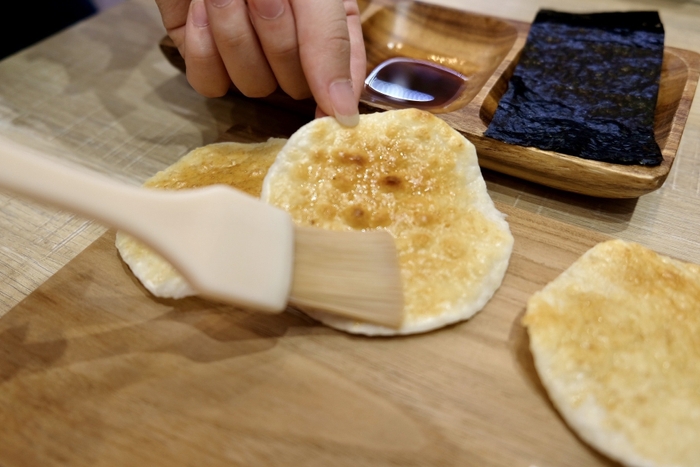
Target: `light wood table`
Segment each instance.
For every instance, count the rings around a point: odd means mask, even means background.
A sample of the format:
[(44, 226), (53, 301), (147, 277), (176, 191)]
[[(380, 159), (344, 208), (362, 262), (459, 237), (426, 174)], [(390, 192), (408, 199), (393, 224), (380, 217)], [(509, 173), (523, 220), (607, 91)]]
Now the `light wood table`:
[[(193, 148), (216, 140), (234, 124), (239, 123), (246, 103), (238, 98), (207, 99), (196, 94), (188, 85), (184, 76), (167, 62), (156, 45), (165, 33), (154, 0), (128, 0), (51, 38), (0, 62), (0, 132), (4, 134), (136, 186)], [(672, 170), (663, 188), (634, 200), (607, 200), (565, 193), (488, 171), (484, 174), (492, 197), (501, 204), (565, 223), (619, 238), (637, 241), (664, 254), (700, 264), (700, 99), (696, 95)], [(8, 312), (106, 231), (102, 226), (78, 217), (44, 207), (11, 195), (0, 193), (0, 316)], [(573, 0), (442, 0), (436, 3), (486, 14), (530, 22), (541, 7), (575, 12), (654, 9), (659, 10), (666, 29), (666, 45), (700, 52), (700, 5), (697, 1), (591, 0), (584, 3)]]
[[(233, 124), (238, 101), (232, 98), (206, 99), (193, 92), (182, 75), (165, 60), (156, 45), (165, 33), (153, 0), (128, 0), (43, 42), (0, 62), (0, 131), (126, 182), (137, 184), (197, 146), (210, 143)], [(494, 173), (486, 174), (493, 199), (553, 218), (645, 244), (657, 251), (700, 263), (700, 99), (695, 98), (674, 166), (663, 188), (636, 200), (603, 200), (564, 193)], [(72, 215), (45, 208), (8, 194), (0, 194), (0, 316), (11, 308), (104, 232), (101, 226)], [(490, 2), (486, 0), (442, 0), (446, 6), (530, 22), (540, 7), (572, 11), (659, 9), (665, 26), (667, 45), (700, 52), (700, 2), (660, 0), (651, 5), (642, 1), (599, 0), (583, 3), (572, 0), (551, 1), (517, 0)]]
[[(166, 62), (156, 45), (165, 33), (153, 0), (128, 0), (43, 42), (0, 62), (0, 131), (34, 145), (44, 147), (61, 156), (135, 185), (197, 146), (215, 141), (234, 121), (238, 101), (230, 98), (206, 99), (193, 92), (182, 75)], [(486, 174), (493, 199), (569, 223), (643, 243), (657, 251), (700, 263), (700, 101), (695, 98), (674, 166), (663, 188), (636, 200), (603, 200), (559, 192), (494, 173)], [(0, 315), (6, 312), (104, 232), (103, 227), (72, 215), (45, 208), (10, 195), (0, 193)], [(700, 2), (671, 0), (653, 2), (612, 0), (594, 0), (583, 3), (572, 0), (506, 0), (498, 3), (485, 0), (441, 0), (443, 5), (529, 22), (541, 7), (572, 11), (659, 9), (665, 26), (667, 45), (700, 52)]]

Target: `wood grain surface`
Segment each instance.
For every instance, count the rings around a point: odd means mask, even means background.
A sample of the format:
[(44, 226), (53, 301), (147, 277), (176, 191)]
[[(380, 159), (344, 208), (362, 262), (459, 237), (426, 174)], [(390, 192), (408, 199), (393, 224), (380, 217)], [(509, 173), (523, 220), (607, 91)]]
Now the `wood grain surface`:
[[(139, 184), (195, 147), (216, 141), (230, 126), (251, 127), (251, 121), (274, 126), (276, 121), (264, 118), (262, 107), (232, 96), (219, 99), (206, 99), (193, 91), (180, 71), (169, 64), (157, 45), (165, 32), (154, 0), (125, 0), (118, 5), (0, 62), (0, 130), (4, 135), (42, 147), (64, 159), (89, 167), (131, 184)], [(634, 200), (598, 199), (557, 190), (485, 169), (484, 173), (491, 196), (502, 203), (557, 220), (629, 240), (635, 240), (662, 253), (700, 263), (700, 237), (697, 232), (700, 214), (700, 99), (694, 99), (673, 166), (664, 185), (657, 190)], [(104, 232), (104, 227), (69, 213), (57, 211), (5, 193), (0, 193), (0, 315), (6, 313)], [(592, 0), (582, 3), (576, 0), (429, 0), (442, 6), (529, 23), (541, 7), (577, 12), (650, 9), (645, 0)], [(667, 46), (700, 52), (700, 3), (696, 0), (660, 0), (653, 2), (665, 25)], [(295, 123), (280, 122), (292, 131)]]
[[(610, 465), (609, 461), (586, 447), (570, 432), (548, 403), (535, 377), (520, 322), (525, 297), (604, 235), (636, 241), (665, 254), (700, 264), (700, 99), (694, 99), (674, 163), (662, 187), (637, 199), (601, 199), (558, 190), (486, 169), (484, 174), (491, 197), (508, 213), (516, 236), (516, 252), (504, 287), (484, 311), (470, 321), (430, 334), (399, 339), (370, 340), (338, 333), (292, 313), (274, 317), (238, 312), (196, 300), (179, 303), (154, 302), (132, 281), (117, 260), (103, 226), (5, 193), (0, 194), (0, 316), (0, 443), (0, 463), (3, 467), (45, 465), (476, 465), (511, 466)], [(0, 62), (0, 131), (17, 139), (52, 150), (58, 156), (136, 185), (195, 147), (216, 141), (233, 125), (239, 141), (257, 141), (264, 136), (289, 136), (305, 119), (279, 115), (266, 106), (232, 96), (211, 100), (195, 94), (182, 74), (168, 63), (157, 45), (165, 32), (154, 0), (128, 0)], [(667, 46), (700, 52), (700, 2), (692, 0), (602, 0), (430, 0), (445, 6), (530, 23), (539, 7), (578, 12), (658, 8), (664, 22)], [(99, 242), (70, 262), (97, 238)]]
[(139, 284), (118, 257), (112, 232), (107, 233), (0, 320), (0, 466), (56, 465), (95, 466), (140, 465), (394, 465), (566, 466), (615, 465), (586, 446), (568, 429), (550, 404), (536, 375), (520, 319), (527, 299), (604, 236), (499, 204), (506, 213), (517, 242), (504, 283), (486, 308), (471, 320), (432, 333), (400, 338), (363, 338), (331, 330), (293, 311), (279, 315), (258, 314), (194, 298), (179, 301), (154, 299)]

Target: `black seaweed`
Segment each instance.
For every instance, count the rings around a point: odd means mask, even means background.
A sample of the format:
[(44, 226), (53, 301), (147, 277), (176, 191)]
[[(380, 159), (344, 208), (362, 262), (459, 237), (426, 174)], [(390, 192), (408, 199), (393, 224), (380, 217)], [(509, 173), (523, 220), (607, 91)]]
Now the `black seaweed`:
[(658, 12), (624, 12), (581, 14), (564, 13), (541, 9), (532, 25), (522, 55), (485, 135), (514, 145), (535, 147), (594, 160), (623, 164), (657, 165), (662, 162), (661, 152), (655, 140), (653, 126), (663, 55), (664, 31)]

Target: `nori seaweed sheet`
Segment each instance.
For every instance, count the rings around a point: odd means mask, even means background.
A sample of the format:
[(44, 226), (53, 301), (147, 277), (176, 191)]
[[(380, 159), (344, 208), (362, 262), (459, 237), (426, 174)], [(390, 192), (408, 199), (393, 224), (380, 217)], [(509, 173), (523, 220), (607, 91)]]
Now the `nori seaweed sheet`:
[(657, 11), (575, 14), (540, 9), (531, 27), (522, 55), (485, 135), (511, 144), (533, 147), (605, 162), (653, 166), (662, 163), (661, 152), (654, 138), (653, 124), (663, 57), (664, 31)]

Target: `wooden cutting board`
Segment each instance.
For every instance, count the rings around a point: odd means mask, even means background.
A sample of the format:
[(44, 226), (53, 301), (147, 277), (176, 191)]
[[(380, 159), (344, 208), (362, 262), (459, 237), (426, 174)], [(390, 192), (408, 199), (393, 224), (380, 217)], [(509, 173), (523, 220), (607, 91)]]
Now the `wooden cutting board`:
[(506, 213), (517, 242), (505, 281), (486, 308), (469, 321), (427, 334), (397, 338), (365, 338), (337, 332), (294, 312), (272, 315), (243, 311), (195, 298), (178, 301), (153, 299), (138, 283), (117, 256), (113, 232), (108, 232), (0, 320), (0, 466), (50, 465), (105, 466), (245, 465), (366, 466), (574, 466), (615, 464), (587, 447), (570, 431), (551, 405), (534, 371), (526, 333), (520, 322), (528, 296), (550, 281), (603, 236), (499, 204)]
[[(555, 277), (590, 247), (605, 238), (601, 235), (500, 204), (517, 241), (504, 283), (486, 308), (469, 321), (428, 334), (395, 338), (368, 338), (337, 332), (293, 311), (277, 315), (257, 314), (195, 298), (176, 301), (155, 299), (133, 277), (114, 249), (114, 232), (108, 232), (0, 319), (0, 466), (72, 465), (79, 466), (380, 466), (557, 466), (616, 465), (587, 447), (570, 431), (551, 405), (535, 373), (525, 330), (520, 323), (527, 298)], [(272, 137), (287, 137), (311, 117), (243, 99), (232, 99), (234, 126), (220, 139), (254, 143)]]

